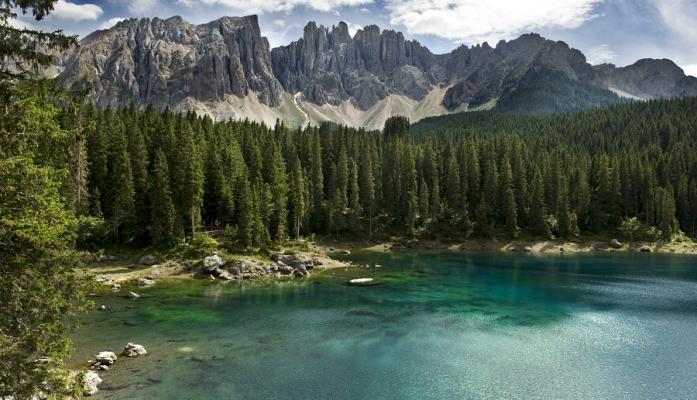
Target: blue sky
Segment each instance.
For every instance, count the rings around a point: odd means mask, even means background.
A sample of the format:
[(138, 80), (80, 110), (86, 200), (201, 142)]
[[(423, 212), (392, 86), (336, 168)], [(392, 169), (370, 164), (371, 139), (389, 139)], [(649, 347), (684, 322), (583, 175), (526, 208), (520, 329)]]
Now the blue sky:
[(622, 67), (644, 57), (672, 59), (689, 73), (697, 76), (697, 0), (318, 0), (59, 0), (53, 14), (43, 21), (37, 23), (26, 16), (15, 22), (48, 30), (60, 28), (68, 33), (83, 36), (94, 30), (111, 26), (123, 18), (180, 16), (192, 23), (202, 23), (224, 16), (259, 15), (262, 34), (268, 38), (272, 47), (289, 43), (302, 35), (302, 28), (310, 19), (328, 27), (344, 20), (352, 32), (369, 23), (403, 32), (407, 38), (417, 39), (436, 53), (447, 52), (461, 44), (470, 45), (487, 41), (493, 45), (500, 39), (508, 40), (527, 32), (537, 32), (550, 39), (563, 40), (584, 52), (591, 63), (611, 62)]

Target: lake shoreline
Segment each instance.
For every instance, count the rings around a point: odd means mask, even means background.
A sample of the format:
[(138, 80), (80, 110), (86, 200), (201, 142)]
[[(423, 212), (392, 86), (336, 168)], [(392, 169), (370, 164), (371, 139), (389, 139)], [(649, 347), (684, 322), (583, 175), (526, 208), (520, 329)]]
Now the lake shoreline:
[(470, 240), (449, 242), (434, 240), (395, 240), (370, 242), (348, 241), (324, 242), (322, 246), (341, 251), (366, 251), (387, 252), (417, 250), (444, 250), (464, 252), (489, 252), (543, 254), (561, 254), (622, 252), (627, 253), (635, 252), (697, 255), (697, 243), (691, 242), (675, 242), (669, 243), (647, 242), (621, 242), (614, 240), (604, 240), (588, 239), (566, 240), (554, 239), (546, 240), (532, 239), (494, 240), (472, 239)]
[[(448, 242), (435, 240), (405, 240), (369, 241), (329, 240), (325, 239), (319, 241), (306, 250), (281, 249), (274, 253), (296, 256), (318, 266), (309, 268), (311, 274), (304, 276), (273, 274), (264, 274), (263, 269), (275, 265), (284, 265), (266, 257), (257, 255), (220, 252), (225, 265), (244, 263), (262, 274), (240, 275), (218, 280), (244, 280), (255, 281), (300, 279), (314, 275), (319, 275), (328, 270), (352, 267), (352, 263), (339, 259), (355, 251), (394, 252), (402, 251), (443, 250), (462, 252), (494, 252), (539, 255), (547, 254), (610, 253), (629, 253), (634, 252), (697, 255), (697, 243), (687, 241), (667, 243), (645, 242), (620, 242), (616, 240), (579, 239), (575, 240), (544, 240), (534, 239), (492, 240), (474, 239), (463, 241)], [(170, 257), (160, 257), (148, 253), (138, 256), (105, 256), (88, 268), (88, 272), (94, 275), (98, 282), (108, 287), (124, 284), (138, 285), (139, 280), (181, 279), (215, 279), (209, 274), (200, 275), (200, 269), (205, 257), (181, 259)], [(148, 262), (142, 263), (144, 258), (153, 258)]]

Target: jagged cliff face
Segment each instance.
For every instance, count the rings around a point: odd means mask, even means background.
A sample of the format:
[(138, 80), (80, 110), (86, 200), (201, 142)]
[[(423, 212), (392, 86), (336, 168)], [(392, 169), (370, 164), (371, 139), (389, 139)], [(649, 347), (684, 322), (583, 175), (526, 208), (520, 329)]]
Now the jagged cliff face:
[(501, 41), (494, 47), (484, 44), (471, 47), (461, 46), (449, 54), (435, 55), (416, 41), (405, 40), (401, 33), (368, 25), (351, 37), (345, 22), (331, 28), (309, 23), (298, 41), (270, 50), (267, 39), (262, 37), (256, 16), (234, 18), (226, 17), (201, 25), (191, 25), (180, 18), (127, 20), (108, 30), (95, 32), (82, 40), (80, 48), (64, 56), (58, 66), (64, 69), (59, 77), (68, 85), (92, 87), (95, 101), (102, 107), (119, 107), (130, 103), (209, 113), (217, 118), (250, 118), (272, 123), (277, 117), (299, 125), (328, 120), (356, 126), (379, 127), (390, 115), (405, 114), (414, 120), (428, 116), (463, 110), (492, 107), (501, 96), (521, 95), (515, 91), (529, 90), (541, 76), (552, 75), (573, 83), (574, 90), (585, 87), (596, 92), (610, 90), (623, 96), (646, 99), (697, 95), (697, 78), (685, 76), (682, 70), (669, 60), (643, 60), (622, 69), (609, 64), (592, 67), (581, 53), (564, 43), (547, 40), (536, 34), (527, 34), (509, 42)]
[(242, 97), (255, 93), (263, 103), (273, 106), (277, 104), (282, 88), (272, 71), (268, 41), (261, 36), (256, 16), (236, 18), (225, 17), (204, 25), (190, 25), (177, 16), (167, 19), (133, 19), (121, 22), (109, 30), (95, 32), (84, 39), (77, 51), (66, 58), (61, 78), (69, 84), (86, 84), (92, 87), (97, 105), (115, 107), (133, 101), (139, 104), (152, 104), (159, 107), (175, 107), (188, 98), (209, 101), (222, 100), (227, 94)]
[(437, 81), (430, 73), (435, 58), (430, 51), (415, 41), (405, 41), (402, 34), (390, 30), (381, 32), (377, 26), (368, 26), (357, 32), (353, 38), (349, 34), (347, 25), (342, 22), (330, 30), (322, 26), (318, 27), (313, 22), (305, 26), (303, 38), (286, 46), (273, 49), (271, 55), (274, 73), (287, 91), (293, 93), (302, 92), (306, 98), (317, 104), (327, 104), (338, 105), (345, 100), (352, 100), (358, 108), (366, 110), (391, 93), (403, 95), (416, 100), (422, 100)]

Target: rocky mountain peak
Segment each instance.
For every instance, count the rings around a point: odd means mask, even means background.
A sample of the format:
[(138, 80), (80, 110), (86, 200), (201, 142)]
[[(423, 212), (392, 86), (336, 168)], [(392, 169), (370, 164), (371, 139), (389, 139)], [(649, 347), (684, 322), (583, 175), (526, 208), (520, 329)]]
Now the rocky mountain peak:
[[(124, 20), (110, 29), (97, 31), (84, 38), (80, 47), (64, 55), (56, 67), (64, 69), (60, 77), (67, 85), (90, 86), (97, 105), (104, 107), (118, 107), (134, 101), (138, 104), (187, 109), (193, 104), (217, 107), (219, 115), (240, 115), (224, 111), (230, 102), (250, 101), (257, 111), (241, 106), (245, 116), (262, 111), (267, 119), (285, 109), (312, 108), (312, 117), (303, 109), (292, 112), (306, 119), (337, 118), (339, 122), (352, 123), (353, 115), (380, 113), (371, 123), (379, 126), (380, 121), (395, 113), (408, 113), (411, 108), (420, 107), (419, 116), (496, 104), (501, 96), (545, 86), (534, 83), (551, 74), (558, 85), (563, 80), (570, 82), (569, 87), (606, 91), (611, 90), (623, 96), (647, 99), (697, 95), (697, 78), (685, 76), (684, 72), (670, 60), (641, 60), (630, 66), (619, 68), (609, 64), (592, 67), (581, 52), (560, 41), (548, 40), (536, 33), (525, 34), (513, 40), (498, 42), (494, 48), (487, 43), (471, 46), (461, 46), (449, 53), (436, 55), (417, 41), (406, 39), (401, 32), (380, 29), (377, 25), (367, 25), (351, 36), (345, 21), (329, 27), (310, 21), (297, 41), (272, 49), (261, 33), (258, 18), (252, 15), (240, 17), (225, 16), (202, 25), (190, 24), (180, 17)], [(355, 108), (332, 108), (347, 103)], [(292, 96), (294, 104), (283, 106)], [(350, 113), (341, 117), (335, 116), (340, 112)]]

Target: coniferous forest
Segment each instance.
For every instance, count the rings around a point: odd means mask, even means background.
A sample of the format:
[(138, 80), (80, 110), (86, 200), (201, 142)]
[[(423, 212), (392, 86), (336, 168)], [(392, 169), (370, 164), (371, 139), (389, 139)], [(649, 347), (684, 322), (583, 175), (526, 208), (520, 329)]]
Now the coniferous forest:
[[(295, 238), (461, 241), (471, 239), (621, 238), (632, 242), (667, 242), (697, 237), (697, 98), (627, 102), (556, 75), (531, 75), (522, 82), (525, 92), (504, 92), (496, 111), (470, 112), (426, 119), (412, 125), (406, 117), (389, 118), (380, 132), (328, 124), (294, 128), (279, 121), (274, 127), (251, 121), (215, 121), (208, 117), (136, 105), (119, 109), (99, 108), (91, 104), (89, 91), (70, 91), (40, 74), (52, 65), (54, 55), (78, 45), (77, 37), (15, 23), (19, 13), (40, 22), (53, 11), (56, 0), (5, 0), (0, 2), (0, 398), (81, 398), (87, 371), (70, 371), (66, 365), (73, 349), (69, 335), (77, 328), (81, 315), (94, 308), (91, 294), (98, 294), (93, 273), (85, 268), (108, 258), (100, 250), (153, 249), (159, 255), (183, 245), (205, 248), (208, 259), (228, 261), (211, 254), (206, 245), (213, 236), (227, 249), (227, 255), (270, 253)], [(585, 307), (548, 294), (557, 293), (560, 286), (519, 286), (500, 282), (497, 297), (485, 297), (471, 286), (478, 278), (447, 272), (426, 282), (448, 281), (434, 308), (429, 291), (412, 296), (406, 285), (412, 285), (416, 278), (392, 279), (394, 298), (425, 315), (446, 303), (467, 304), (486, 321), (508, 321), (523, 314), (520, 326), (531, 326), (528, 309), (544, 309), (547, 314), (551, 297), (564, 312), (557, 320), (568, 320), (574, 308), (592, 310), (596, 304)], [(364, 296), (365, 310), (336, 308), (336, 320), (285, 320), (250, 336), (253, 349), (268, 338), (282, 338), (284, 348), (305, 348), (307, 342), (288, 342), (287, 337), (313, 339), (280, 326), (333, 329), (346, 317), (382, 316)], [(225, 328), (208, 336), (196, 331), (196, 340), (211, 340), (213, 351), (239, 351), (218, 337), (229, 337), (231, 324), (246, 322), (227, 312), (190, 320), (177, 315), (171, 321), (192, 321), (186, 325), (208, 327), (214, 321)], [(181, 309), (157, 309), (168, 301), (144, 303), (155, 312), (135, 312), (132, 318), (155, 315), (160, 322)], [(464, 307), (418, 324), (462, 319)], [(228, 364), (203, 371), (208, 395), (215, 379), (211, 371), (228, 372)], [(393, 366), (381, 361), (369, 377), (394, 375)], [(392, 344), (395, 330), (373, 330), (353, 336), (388, 336)], [(688, 299), (658, 311), (684, 314)], [(313, 353), (313, 361), (334, 362), (348, 359)], [(397, 358), (404, 372), (428, 375)], [(176, 353), (176, 362), (183, 360), (179, 350), (157, 355), (157, 363)], [(528, 359), (535, 349), (519, 341), (509, 348), (523, 348)], [(356, 356), (355, 343), (332, 343)], [(485, 315), (479, 305), (506, 305)], [(340, 389), (375, 387), (347, 381)], [(506, 113), (507, 110), (555, 112), (555, 114)], [(136, 292), (115, 301), (133, 301), (140, 296)], [(308, 364), (313, 374), (329, 364)], [(488, 274), (480, 292), (490, 295)], [(564, 113), (588, 105), (604, 108)], [(332, 285), (331, 297), (348, 286)], [(457, 271), (461, 264), (445, 266), (442, 271)], [(646, 307), (655, 326), (654, 304)], [(532, 296), (514, 297), (521, 287)], [(511, 308), (509, 294), (524, 313)], [(126, 324), (122, 313), (112, 328)], [(571, 338), (575, 346), (587, 328)], [(403, 310), (389, 310), (384, 315), (403, 315)], [(114, 307), (115, 314), (137, 306)], [(637, 325), (636, 313), (631, 314), (631, 329)], [(638, 363), (629, 357), (625, 364), (634, 368)], [(444, 368), (443, 375), (463, 375)], [(466, 291), (449, 291), (461, 283)], [(573, 284), (580, 269), (573, 265)], [(208, 365), (196, 354), (196, 365)], [(677, 299), (667, 288), (666, 299)], [(640, 301), (628, 305), (634, 313)], [(668, 351), (683, 351), (672, 343)], [(373, 301), (385, 305), (384, 296)]]
[(315, 234), (366, 238), (388, 235), (437, 238), (508, 238), (524, 236), (571, 238), (578, 235), (612, 235), (629, 239), (666, 240), (681, 232), (695, 237), (697, 226), (697, 100), (689, 99), (628, 104), (571, 114), (529, 115), (485, 112), (461, 114), (424, 120), (412, 127), (404, 117), (388, 119), (382, 132), (327, 125), (294, 130), (278, 122), (274, 128), (250, 121), (213, 122), (210, 118), (130, 108), (114, 111), (89, 107), (65, 118), (65, 125), (83, 125), (84, 134), (74, 150), (74, 202), (85, 242), (167, 245), (203, 230), (224, 229), (226, 239), (242, 248), (261, 247), (290, 238)]

